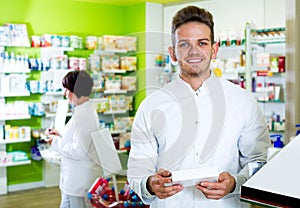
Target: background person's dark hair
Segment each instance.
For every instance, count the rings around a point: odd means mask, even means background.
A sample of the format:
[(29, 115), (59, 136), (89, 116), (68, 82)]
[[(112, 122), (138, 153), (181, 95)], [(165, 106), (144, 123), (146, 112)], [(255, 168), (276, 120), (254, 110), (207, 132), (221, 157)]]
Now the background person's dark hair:
[(206, 25), (210, 28), (211, 32), (211, 37), (210, 35), (212, 45), (214, 42), (214, 23), (212, 14), (208, 11), (202, 8), (201, 8), (194, 6), (187, 6), (176, 13), (172, 20), (172, 43), (174, 47), (175, 45), (175, 32), (178, 27), (183, 24), (189, 22), (200, 22)]
[(72, 71), (67, 73), (63, 79), (62, 82), (63, 87), (69, 90), (73, 93), (79, 98), (82, 96), (89, 96), (93, 87), (93, 80), (90, 76), (86, 71), (82, 71), (76, 70), (77, 71)]

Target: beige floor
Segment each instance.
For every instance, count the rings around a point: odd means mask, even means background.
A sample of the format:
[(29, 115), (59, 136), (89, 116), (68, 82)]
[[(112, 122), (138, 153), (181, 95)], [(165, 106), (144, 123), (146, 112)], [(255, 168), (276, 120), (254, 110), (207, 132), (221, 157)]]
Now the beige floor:
[(59, 207), (60, 199), (60, 191), (58, 187), (54, 187), (50, 188), (41, 188), (29, 190), (13, 192), (11, 192), (5, 195), (0, 195), (0, 207), (3, 208), (57, 208)]
[[(40, 188), (28, 190), (21, 191), (11, 192), (5, 195), (0, 195), (0, 208), (58, 208), (59, 206), (61, 197), (59, 188), (57, 187), (52, 187), (50, 188)], [(117, 179), (117, 183), (119, 190), (124, 187), (125, 181), (126, 183), (126, 178), (123, 176), (118, 176)], [(110, 181), (110, 186), (112, 186), (112, 184)]]
[[(13, 192), (11, 192), (5, 195), (0, 195), (0, 208), (57, 208), (59, 207), (60, 199), (60, 191), (58, 187), (52, 187), (50, 188), (41, 188), (23, 191)], [(253, 205), (252, 204), (251, 208), (262, 208), (265, 206)], [(120, 183), (118, 183), (118, 187), (121, 188), (123, 184), (122, 185), (123, 181), (120, 181)]]

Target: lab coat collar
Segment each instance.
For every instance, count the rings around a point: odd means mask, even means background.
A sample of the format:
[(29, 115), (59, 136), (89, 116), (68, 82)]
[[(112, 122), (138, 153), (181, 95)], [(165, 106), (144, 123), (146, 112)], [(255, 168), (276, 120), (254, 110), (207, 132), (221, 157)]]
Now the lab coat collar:
[(193, 94), (199, 93), (197, 94), (200, 95), (207, 95), (208, 93), (207, 89), (206, 84), (208, 81), (210, 82), (217, 78), (218, 77), (215, 77), (214, 73), (211, 71), (209, 78), (202, 83), (202, 84), (196, 91), (194, 90), (193, 89), (190, 84), (183, 80), (180, 76), (180, 75), (177, 76), (177, 80), (182, 83), (186, 86), (187, 86), (188, 90), (189, 88)]
[(90, 101), (89, 100), (79, 105), (74, 106), (74, 112), (76, 112), (77, 110), (77, 112), (81, 110), (81, 109), (85, 109), (90, 107)]

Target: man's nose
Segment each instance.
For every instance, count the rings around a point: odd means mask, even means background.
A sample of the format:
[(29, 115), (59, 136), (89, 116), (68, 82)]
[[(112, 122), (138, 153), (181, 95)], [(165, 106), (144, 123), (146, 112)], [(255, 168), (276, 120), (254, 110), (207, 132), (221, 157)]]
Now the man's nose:
[(198, 54), (200, 50), (197, 44), (192, 43), (191, 45), (190, 43), (189, 52), (190, 56), (192, 54)]

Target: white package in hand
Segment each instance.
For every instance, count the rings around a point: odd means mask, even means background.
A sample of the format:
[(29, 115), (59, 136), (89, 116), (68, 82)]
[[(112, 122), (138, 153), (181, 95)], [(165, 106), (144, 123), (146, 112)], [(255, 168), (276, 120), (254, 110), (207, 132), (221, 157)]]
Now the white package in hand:
[(185, 170), (171, 171), (172, 173), (172, 183), (170, 184), (165, 184), (168, 185), (180, 184), (183, 185), (185, 187), (194, 186), (197, 184), (198, 184), (203, 181), (216, 182), (218, 181), (219, 173), (218, 168), (214, 167), (203, 167), (205, 168), (187, 169)]

